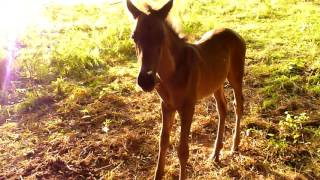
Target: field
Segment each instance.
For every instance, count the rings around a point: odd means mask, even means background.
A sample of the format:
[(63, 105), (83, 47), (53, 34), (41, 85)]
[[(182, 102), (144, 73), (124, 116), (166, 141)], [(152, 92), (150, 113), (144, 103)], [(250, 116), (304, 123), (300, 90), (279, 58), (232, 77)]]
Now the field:
[[(110, 4), (106, 3), (102, 5), (79, 5), (71, 6), (51, 5), (46, 8), (46, 15), (51, 23), (51, 27), (30, 27), (19, 41), (21, 47), (13, 64), (10, 82), (5, 91), (1, 92), (0, 119), (0, 179), (152, 179), (156, 164), (159, 136), (161, 125), (159, 99), (155, 92), (145, 94), (135, 83), (139, 70), (133, 43), (130, 37), (133, 22), (123, 3)], [(246, 1), (176, 0), (169, 18), (180, 32), (188, 38), (188, 42), (194, 42), (207, 31), (225, 26), (235, 30), (246, 40), (247, 49), (244, 84), (245, 114), (241, 124), (241, 140), (239, 154), (230, 154), (234, 121), (232, 89), (226, 81), (225, 86), (229, 109), (224, 142), (220, 164), (216, 164), (209, 159), (215, 139), (218, 119), (214, 100), (211, 96), (198, 103), (191, 130), (190, 141), (190, 155), (188, 167), (188, 179), (320, 179), (320, 2), (316, 0), (301, 1), (295, 0), (258, 0)], [(178, 116), (171, 137), (171, 143), (167, 156), (165, 179), (178, 179), (179, 169), (176, 148), (179, 140), (180, 122)], [(4, 58), (9, 48), (0, 48), (0, 58)], [(151, 2), (155, 6), (165, 4), (165, 0)], [(143, 9), (143, 3), (139, 1), (139, 7)]]

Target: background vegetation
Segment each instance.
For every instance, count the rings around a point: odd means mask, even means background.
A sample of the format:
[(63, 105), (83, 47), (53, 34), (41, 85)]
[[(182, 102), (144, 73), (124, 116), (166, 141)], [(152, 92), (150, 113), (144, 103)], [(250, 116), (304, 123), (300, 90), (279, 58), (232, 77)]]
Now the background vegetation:
[[(24, 177), (29, 178), (57, 178), (61, 177), (118, 179), (125, 178), (151, 178), (155, 167), (160, 121), (159, 101), (155, 93), (142, 93), (135, 83), (138, 71), (133, 44), (130, 38), (132, 21), (126, 12), (124, 4), (106, 4), (100, 5), (83, 5), (67, 6), (53, 5), (46, 8), (46, 15), (51, 23), (50, 27), (44, 28), (34, 27), (29, 29), (19, 41), (24, 45), (17, 55), (12, 74), (12, 80), (6, 92), (2, 94), (2, 104), (0, 108), (0, 179)], [(247, 43), (245, 87), (244, 91), (246, 102), (245, 117), (241, 124), (242, 129), (240, 154), (229, 155), (233, 122), (232, 104), (229, 103), (230, 115), (226, 130), (225, 146), (220, 168), (207, 159), (211, 152), (216, 130), (217, 115), (213, 99), (209, 98), (199, 103), (192, 128), (189, 175), (191, 179), (218, 178), (227, 179), (233, 177), (237, 178), (290, 179), (298, 178), (313, 179), (320, 179), (320, 100), (320, 3), (315, 1), (277, 0), (237, 1), (183, 0), (175, 2), (170, 18), (192, 42), (200, 38), (202, 34), (209, 30), (221, 27), (232, 28), (243, 36)], [(178, 163), (175, 149), (179, 132), (179, 121), (177, 121), (168, 156), (166, 179), (176, 178), (178, 174)], [(226, 82), (226, 93), (230, 103), (232, 99), (230, 87)], [(5, 57), (5, 49), (0, 49), (0, 58)], [(153, 3), (162, 5), (166, 0), (161, 0)], [(141, 0), (139, 6), (143, 7)]]

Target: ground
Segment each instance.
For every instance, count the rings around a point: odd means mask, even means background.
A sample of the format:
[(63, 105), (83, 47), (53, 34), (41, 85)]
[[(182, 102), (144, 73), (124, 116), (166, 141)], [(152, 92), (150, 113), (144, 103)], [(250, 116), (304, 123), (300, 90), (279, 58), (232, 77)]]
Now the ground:
[[(182, 17), (184, 32), (195, 34), (190, 40), (196, 39), (211, 26), (230, 26), (241, 34), (247, 42), (246, 71), (244, 79), (245, 115), (241, 122), (241, 140), (239, 153), (231, 154), (232, 134), (235, 121), (232, 103), (233, 99), (231, 86), (226, 82), (225, 87), (229, 110), (220, 164), (209, 159), (215, 139), (218, 119), (214, 100), (211, 96), (197, 103), (190, 136), (190, 157), (188, 163), (188, 179), (320, 179), (320, 125), (319, 77), (319, 45), (320, 41), (317, 29), (320, 25), (317, 20), (320, 16), (318, 2), (280, 1), (274, 4), (266, 1), (260, 5), (253, 3), (229, 5), (219, 1), (204, 7), (199, 2), (188, 1), (182, 6), (194, 6)], [(118, 37), (125, 39), (117, 48), (116, 41), (106, 42), (114, 44), (115, 50), (108, 48), (102, 54), (106, 59), (106, 69), (79, 77), (75, 72), (83, 72), (81, 68), (72, 64), (65, 60), (57, 69), (67, 66), (75, 69), (72, 74), (66, 71), (59, 71), (60, 77), (53, 78), (57, 73), (54, 68), (51, 75), (43, 78), (40, 71), (33, 71), (31, 64), (26, 74), (16, 74), (7, 90), (3, 92), (0, 119), (0, 179), (152, 179), (155, 170), (158, 150), (159, 136), (161, 125), (159, 99), (155, 92), (145, 93), (135, 84), (139, 66), (136, 62), (122, 59), (134, 59), (133, 44), (129, 43), (129, 32), (124, 29)], [(180, 128), (179, 116), (176, 121), (171, 136), (171, 143), (167, 155), (165, 179), (178, 179), (179, 167), (176, 149), (178, 143)], [(217, 23), (206, 24), (202, 22), (210, 18), (216, 19)], [(71, 31), (92, 31), (85, 26)], [(211, 8), (216, 10), (214, 15), (204, 13)], [(71, 55), (79, 52), (68, 45)], [(107, 31), (99, 26), (95, 31)], [(119, 51), (119, 55), (109, 55)], [(127, 18), (122, 22), (130, 22)], [(31, 76), (31, 72), (37, 75)], [(78, 55), (77, 60), (82, 58)], [(85, 71), (94, 72), (90, 69)]]

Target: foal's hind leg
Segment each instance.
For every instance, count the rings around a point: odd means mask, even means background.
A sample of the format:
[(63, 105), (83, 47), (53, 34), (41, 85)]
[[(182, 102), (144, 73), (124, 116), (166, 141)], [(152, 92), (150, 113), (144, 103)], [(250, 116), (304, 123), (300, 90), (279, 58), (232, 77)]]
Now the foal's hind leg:
[(244, 100), (242, 90), (242, 85), (244, 74), (244, 65), (246, 48), (243, 40), (242, 39), (239, 43), (238, 41), (238, 47), (234, 49), (234, 51), (231, 60), (230, 69), (227, 78), (231, 85), (233, 89), (234, 95), (234, 103), (233, 103), (236, 116), (236, 123), (233, 140), (232, 151), (233, 152), (238, 150), (240, 142), (240, 121), (242, 117), (243, 113), (243, 102)]
[(228, 77), (228, 79), (232, 87), (233, 87), (234, 99), (233, 105), (236, 119), (236, 123), (235, 128), (233, 139), (232, 152), (237, 151), (240, 143), (240, 121), (242, 117), (243, 113), (243, 104), (244, 100), (242, 90), (242, 78), (241, 76), (237, 76), (233, 77), (232, 75)]
[(219, 116), (218, 130), (217, 133), (214, 151), (212, 155), (212, 157), (217, 163), (219, 160), (219, 156), (221, 148), (222, 150), (223, 144), (223, 139), (225, 128), (225, 120), (227, 112), (227, 105), (226, 100), (224, 94), (223, 86), (221, 86), (215, 93), (214, 91), (214, 95), (216, 102), (217, 108)]
[(242, 87), (237, 89), (235, 88), (233, 92), (234, 92), (234, 99), (235, 99), (233, 103), (235, 113), (236, 117), (236, 123), (234, 135), (233, 140), (232, 152), (237, 151), (240, 143), (240, 121), (242, 117), (243, 113), (243, 100)]

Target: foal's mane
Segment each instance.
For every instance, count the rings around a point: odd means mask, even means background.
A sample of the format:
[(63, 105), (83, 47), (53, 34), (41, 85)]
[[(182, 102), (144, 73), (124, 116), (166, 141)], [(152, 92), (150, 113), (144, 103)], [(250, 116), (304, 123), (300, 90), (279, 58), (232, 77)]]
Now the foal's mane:
[(178, 39), (184, 42), (188, 41), (187, 40), (187, 37), (183, 35), (181, 35), (181, 33), (177, 31), (175, 27), (174, 26), (171, 21), (167, 20), (165, 20), (165, 24), (170, 33), (172, 34)]
[[(174, 25), (172, 21), (170, 21), (167, 17), (165, 21), (165, 26), (166, 26), (170, 33), (174, 35), (174, 37), (184, 42), (188, 41), (187, 40), (187, 37), (183, 35), (182, 34), (182, 33), (177, 30), (176, 25)], [(145, 3), (145, 5), (144, 5), (147, 11), (150, 15), (156, 14), (157, 12), (157, 10), (156, 10), (151, 6), (149, 4)]]

